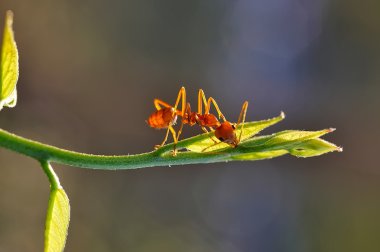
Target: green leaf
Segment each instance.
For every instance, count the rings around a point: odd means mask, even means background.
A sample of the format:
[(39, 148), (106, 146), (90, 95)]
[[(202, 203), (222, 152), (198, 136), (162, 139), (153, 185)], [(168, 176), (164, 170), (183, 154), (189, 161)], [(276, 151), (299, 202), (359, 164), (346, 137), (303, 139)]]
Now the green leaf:
[(287, 148), (296, 146), (300, 143), (310, 139), (314, 139), (336, 130), (331, 128), (330, 129), (326, 129), (318, 131), (308, 131), (292, 130), (288, 130), (276, 133), (271, 135), (266, 138), (252, 138), (241, 144), (247, 147), (252, 147), (265, 146), (266, 148), (270, 148), (275, 149), (282, 148), (287, 145)]
[(50, 195), (49, 201), (46, 221), (45, 238), (45, 252), (60, 252), (64, 250), (68, 229), (70, 217), (70, 209), (69, 200), (63, 188), (56, 189), (52, 189)]
[(289, 154), (299, 157), (305, 157), (303, 158), (317, 156), (330, 152), (337, 151), (341, 152), (342, 148), (338, 147), (335, 145), (329, 142), (319, 138), (315, 139), (312, 139), (304, 142), (295, 148), (289, 150)]
[(341, 151), (343, 149), (329, 142), (319, 138), (322, 135), (332, 132), (334, 129), (325, 129), (327, 130), (315, 131), (303, 131), (289, 130), (273, 134), (269, 136), (258, 137), (250, 139), (243, 143), (233, 152), (232, 159), (239, 160), (256, 160), (272, 158), (284, 155), (289, 153), (290, 154), (299, 157), (309, 157), (321, 155), (333, 151)]
[[(194, 152), (201, 152), (207, 148), (207, 149), (204, 153), (218, 150), (231, 147), (228, 144), (221, 142), (214, 137), (212, 132), (207, 134), (201, 134), (202, 138), (198, 140), (190, 142), (189, 144), (184, 146), (187, 149)], [(259, 121), (255, 122), (249, 122), (244, 124), (243, 132), (241, 138), (241, 142), (252, 137), (257, 134), (264, 129), (277, 123), (281, 121), (285, 118), (285, 115), (282, 111), (281, 114), (277, 117), (266, 120)], [(239, 136), (241, 131), (241, 124), (236, 131), (236, 135)], [(214, 144), (216, 143), (210, 138), (213, 137), (218, 144)]]
[(13, 14), (10, 10), (6, 12), (5, 26), (3, 36), (3, 40), (1, 52), (0, 77), (0, 110), (5, 106), (10, 107), (14, 107), (17, 102), (17, 95), (16, 86), (19, 74), (18, 53), (17, 47), (14, 38), (13, 27), (12, 29), (13, 21)]

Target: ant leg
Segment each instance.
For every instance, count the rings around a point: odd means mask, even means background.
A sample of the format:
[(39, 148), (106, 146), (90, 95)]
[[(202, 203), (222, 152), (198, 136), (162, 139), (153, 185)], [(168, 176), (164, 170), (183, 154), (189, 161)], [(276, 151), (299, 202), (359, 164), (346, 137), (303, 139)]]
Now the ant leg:
[(176, 149), (176, 145), (178, 141), (179, 135), (176, 135), (175, 129), (171, 126), (170, 125), (168, 129), (171, 131), (174, 141), (173, 150), (173, 156), (176, 156), (177, 152)]
[(172, 126), (169, 126), (166, 132), (165, 138), (164, 138), (163, 142), (159, 145), (155, 145), (154, 148), (155, 150), (163, 146), (166, 142), (168, 138), (169, 131), (171, 127)]
[[(177, 135), (174, 128), (173, 129), (172, 125), (169, 125), (166, 137), (167, 140), (168, 133), (170, 129), (171, 132), (173, 137), (174, 143), (174, 147), (173, 154), (175, 157), (176, 153), (176, 145), (178, 141), (179, 137), (182, 132), (183, 124), (183, 117), (185, 113), (186, 107), (187, 109), (186, 102), (186, 92), (184, 87), (181, 87), (181, 88), (178, 94), (175, 104), (173, 108), (173, 112), (172, 117), (173, 117), (177, 114), (178, 116), (178, 114), (182, 117), (181, 121), (181, 125)], [(177, 110), (178, 105), (182, 99), (181, 110), (179, 113)]]
[(205, 114), (209, 114), (209, 113), (211, 105), (212, 102), (218, 114), (219, 118), (222, 118), (225, 122), (226, 120), (215, 100), (211, 97), (206, 101), (206, 98), (203, 90), (201, 89), (199, 89), (198, 96), (198, 114), (202, 114), (202, 101), (205, 107)]
[[(182, 87), (179, 92), (177, 97), (176, 102), (173, 108), (174, 108), (174, 112), (178, 115), (183, 116), (186, 108), (186, 92), (184, 87)], [(154, 105), (157, 110), (159, 110), (163, 107), (168, 108), (172, 107), (171, 105), (159, 99), (154, 99)], [(182, 107), (181, 112), (178, 112), (177, 109), (179, 102), (181, 99), (182, 97)]]
[[(205, 133), (209, 133), (209, 132), (205, 127), (201, 127), (201, 128)], [(216, 143), (218, 142), (214, 140), (212, 135), (210, 136), (209, 136), (211, 140), (215, 143)], [(211, 131), (212, 131), (211, 127), (210, 130)]]
[[(205, 95), (203, 90), (201, 89), (199, 89), (198, 96), (198, 114), (203, 114), (202, 101), (205, 107), (205, 114), (208, 114), (209, 109), (207, 103)], [(201, 128), (203, 131), (203, 132), (207, 133), (209, 132), (205, 127), (201, 126)], [(216, 142), (211, 135), (210, 138), (214, 143), (216, 143)], [(210, 126), (210, 131), (214, 131), (213, 130)]]
[(177, 111), (177, 108), (179, 104), (179, 103), (182, 99), (182, 104), (181, 111), (179, 115), (182, 116), (185, 114), (185, 111), (187, 107), (186, 104), (186, 92), (184, 87), (181, 87), (180, 91), (179, 91), (174, 107), (173, 105), (174, 111), (178, 112)]
[(248, 101), (245, 101), (243, 104), (239, 117), (236, 127), (237, 128), (241, 122), (242, 125), (240, 133), (238, 140), (238, 142), (240, 142), (243, 131), (246, 115), (247, 110), (248, 106)]
[(205, 111), (207, 108), (207, 103), (205, 95), (203, 90), (201, 89), (199, 89), (198, 96), (198, 114), (203, 114), (202, 109), (203, 111), (202, 105), (202, 101), (205, 107)]
[(209, 133), (209, 132), (205, 127), (201, 127), (202, 131), (205, 133)]
[(154, 98), (154, 105), (157, 110), (160, 110), (162, 105), (164, 107), (167, 108), (172, 107), (172, 106), (165, 102), (161, 100), (156, 98), (155, 100)]
[[(183, 123), (185, 112), (189, 107), (190, 110), (190, 104), (187, 105), (186, 102), (186, 91), (184, 87), (181, 87), (181, 88), (178, 94), (176, 102), (174, 106), (174, 113), (176, 114), (181, 116), (181, 125), (179, 130), (177, 136), (175, 135), (175, 131), (170, 125), (169, 128), (173, 134), (173, 138), (175, 142), (174, 147), (174, 153), (176, 153), (175, 150), (175, 146), (182, 132), (184, 121)], [(181, 99), (182, 101), (180, 114), (178, 114), (177, 108), (180, 101)], [(174, 118), (174, 114), (172, 115)]]
[[(176, 144), (177, 143), (180, 136), (181, 135), (184, 123), (183, 117), (181, 120), (181, 124), (179, 129), (177, 135), (176, 139), (174, 139), (175, 142), (174, 149)], [(173, 135), (173, 139), (175, 135), (172, 133)]]
[(189, 102), (186, 104), (186, 106), (185, 110), (188, 115), (192, 114), (191, 113), (191, 106)]
[(200, 152), (204, 152), (208, 149), (215, 146), (220, 144), (225, 142), (217, 142), (207, 147)]
[(184, 123), (182, 118), (181, 120), (181, 124), (177, 134), (177, 142), (178, 140), (180, 135), (181, 135)]
[(210, 110), (211, 106), (211, 102), (213, 104), (218, 114), (219, 118), (222, 118), (223, 121), (226, 121), (226, 118), (225, 117), (219, 108), (218, 104), (216, 103), (215, 99), (214, 99), (211, 97), (210, 96), (207, 102), (207, 106), (205, 110), (205, 114), (208, 114)]
[[(219, 139), (218, 139), (214, 136), (216, 135), (214, 134), (210, 136), (211, 140), (215, 143), (219, 142)], [(210, 127), (209, 128), (210, 132), (214, 132), (216, 130), (214, 128)], [(216, 138), (217, 140), (215, 140)]]

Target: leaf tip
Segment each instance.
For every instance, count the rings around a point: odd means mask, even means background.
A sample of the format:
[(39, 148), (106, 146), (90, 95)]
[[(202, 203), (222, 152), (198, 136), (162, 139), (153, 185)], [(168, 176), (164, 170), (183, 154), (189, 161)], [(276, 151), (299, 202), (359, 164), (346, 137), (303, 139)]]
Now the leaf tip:
[(13, 11), (9, 10), (7, 10), (6, 13), (6, 25), (8, 26), (12, 26), (13, 24), (13, 15), (14, 17)]
[(328, 133), (334, 132), (336, 129), (337, 128), (330, 128), (326, 130)]
[(337, 147), (337, 151), (339, 152), (343, 152), (343, 147)]
[(324, 133), (322, 134), (327, 134), (335, 131), (337, 129), (335, 128), (328, 128), (321, 131), (322, 132)]
[(286, 118), (285, 117), (285, 113), (282, 111), (281, 110), (280, 117), (282, 119)]

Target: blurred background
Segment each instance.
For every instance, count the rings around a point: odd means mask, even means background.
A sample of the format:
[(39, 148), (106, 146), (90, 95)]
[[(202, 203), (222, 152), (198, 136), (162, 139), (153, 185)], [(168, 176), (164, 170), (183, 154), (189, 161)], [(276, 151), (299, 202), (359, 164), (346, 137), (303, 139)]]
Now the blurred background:
[[(208, 96), (214, 97), (229, 120), (236, 121), (243, 101), (249, 100), (248, 121), (266, 119), (277, 115), (283, 110), (287, 115), (286, 120), (264, 132), (268, 134), (285, 129), (302, 129), (315, 130), (334, 126), (338, 130), (325, 138), (345, 148), (343, 152), (307, 159), (286, 156), (271, 160), (154, 168), (113, 172), (90, 170), (54, 165), (55, 169), (71, 201), (72, 213), (66, 251), (182, 251), (186, 252), (305, 251), (380, 251), (380, 172), (377, 154), (380, 137), (379, 97), (380, 89), (380, 2), (375, 0), (317, 0), (152, 1), (98, 0), (34, 1), (2, 0), (0, 4), (1, 28), (6, 10), (11, 9), (15, 14), (14, 28), (20, 56), (19, 102), (15, 109), (4, 109), (0, 114), (0, 127), (25, 137), (67, 149), (96, 154), (131, 154), (149, 151), (164, 138), (164, 132), (150, 129), (144, 122), (153, 110), (154, 97), (173, 103), (181, 85), (186, 86), (189, 100), (195, 104), (198, 89), (203, 88)], [(0, 251), (42, 251), (44, 224), (49, 192), (48, 181), (36, 161), (0, 148)], [(183, 136), (191, 136), (201, 131), (187, 127)]]

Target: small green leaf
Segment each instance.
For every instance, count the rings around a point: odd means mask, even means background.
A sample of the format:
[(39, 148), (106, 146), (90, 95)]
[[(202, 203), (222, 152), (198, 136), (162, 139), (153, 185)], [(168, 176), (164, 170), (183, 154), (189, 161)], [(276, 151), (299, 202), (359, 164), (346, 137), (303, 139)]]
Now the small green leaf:
[(342, 150), (343, 149), (329, 142), (319, 138), (315, 139), (307, 140), (295, 148), (289, 150), (289, 154), (299, 157), (305, 157), (303, 158), (317, 156), (330, 152), (337, 151), (341, 152)]
[[(201, 152), (207, 148), (207, 152), (206, 150), (205, 153), (229, 147), (229, 145), (225, 143), (221, 142), (213, 137), (213, 134), (214, 133), (210, 133), (205, 137), (203, 137), (196, 141), (192, 141), (187, 145), (182, 146), (190, 151), (197, 152)], [(283, 120), (286, 117), (282, 111), (281, 114), (277, 117), (266, 120), (245, 123), (242, 134), (241, 141), (242, 142), (247, 139), (248, 139), (257, 134), (264, 129), (277, 123)], [(240, 125), (236, 131), (236, 135), (239, 136), (241, 131), (241, 127)], [(219, 144), (214, 145), (216, 144), (211, 138), (212, 136)], [(201, 136), (206, 136), (204, 134)]]
[(7, 11), (6, 14), (5, 24), (3, 36), (3, 40), (1, 52), (0, 77), (0, 110), (5, 106), (10, 107), (14, 107), (17, 102), (17, 95), (16, 86), (18, 78), (19, 73), (18, 54), (17, 47), (14, 38), (13, 27), (12, 29), (13, 21), (13, 14), (11, 11)]
[(60, 252), (64, 250), (68, 229), (70, 217), (70, 209), (69, 200), (63, 188), (56, 189), (52, 189), (50, 195), (49, 201), (46, 221), (45, 238), (45, 252)]

